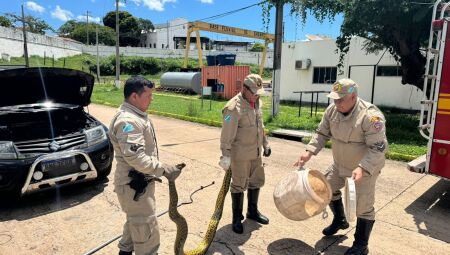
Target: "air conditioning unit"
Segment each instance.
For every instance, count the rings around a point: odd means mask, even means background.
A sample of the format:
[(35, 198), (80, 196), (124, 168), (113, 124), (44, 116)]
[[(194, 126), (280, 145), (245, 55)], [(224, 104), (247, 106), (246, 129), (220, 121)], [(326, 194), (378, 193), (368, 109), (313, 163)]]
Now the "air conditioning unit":
[(309, 68), (311, 64), (311, 60), (309, 59), (302, 59), (304, 60), (299, 60), (295, 61), (295, 69), (300, 70), (305, 70)]

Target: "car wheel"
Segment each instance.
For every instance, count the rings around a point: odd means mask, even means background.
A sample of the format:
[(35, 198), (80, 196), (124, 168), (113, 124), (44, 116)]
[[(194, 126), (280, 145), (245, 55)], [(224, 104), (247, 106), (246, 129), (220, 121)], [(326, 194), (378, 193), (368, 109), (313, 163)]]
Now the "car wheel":
[(105, 168), (100, 171), (97, 172), (97, 178), (95, 179), (100, 180), (107, 178), (107, 176), (111, 173), (112, 167), (112, 163), (107, 167)]

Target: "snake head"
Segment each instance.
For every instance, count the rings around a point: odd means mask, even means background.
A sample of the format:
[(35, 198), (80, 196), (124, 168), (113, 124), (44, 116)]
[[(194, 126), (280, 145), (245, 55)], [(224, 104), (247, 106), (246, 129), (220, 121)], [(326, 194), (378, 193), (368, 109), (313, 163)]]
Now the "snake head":
[(177, 164), (176, 167), (181, 170), (187, 165), (184, 163), (179, 163), (181, 164)]

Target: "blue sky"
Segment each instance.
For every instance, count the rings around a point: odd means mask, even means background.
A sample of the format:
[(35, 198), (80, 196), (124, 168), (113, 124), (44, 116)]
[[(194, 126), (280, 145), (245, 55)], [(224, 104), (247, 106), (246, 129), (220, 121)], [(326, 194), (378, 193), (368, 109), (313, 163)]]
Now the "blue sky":
[[(165, 23), (169, 20), (179, 17), (183, 17), (191, 21), (205, 18), (251, 5), (259, 2), (262, 0), (125, 0), (121, 0), (121, 10), (125, 10), (129, 12), (134, 16), (149, 19), (155, 24)], [(37, 0), (29, 1), (3, 0), (0, 6), (0, 15), (7, 13), (11, 13), (20, 14), (20, 7), (23, 3), (26, 14), (38, 17), (44, 20), (56, 30), (66, 21), (70, 19), (86, 20), (86, 12), (89, 11), (90, 21), (101, 22), (102, 17), (108, 12), (115, 10), (115, 0)], [(310, 16), (306, 24), (303, 27), (300, 21), (296, 22), (294, 18), (289, 15), (289, 6), (285, 6), (284, 14), (285, 28), (285, 41), (304, 40), (306, 34), (324, 34), (334, 38), (338, 36), (340, 24), (342, 23), (342, 18), (338, 17), (334, 22), (325, 21), (322, 25)], [(264, 30), (262, 18), (262, 10), (260, 6), (257, 6), (220, 18), (208, 21), (208, 22), (260, 31)], [(208, 34), (204, 32), (201, 35), (208, 36), (212, 39), (219, 40), (252, 41), (252, 39), (241, 38), (232, 36), (216, 34)], [(272, 10), (269, 32), (273, 33), (275, 16)]]

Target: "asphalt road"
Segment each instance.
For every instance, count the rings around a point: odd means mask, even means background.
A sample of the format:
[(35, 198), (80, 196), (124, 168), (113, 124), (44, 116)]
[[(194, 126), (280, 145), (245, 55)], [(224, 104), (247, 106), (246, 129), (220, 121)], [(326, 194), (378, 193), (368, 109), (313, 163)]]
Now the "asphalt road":
[[(115, 168), (107, 181), (82, 184), (26, 196), (16, 204), (0, 208), (0, 254), (83, 254), (121, 233), (124, 218), (113, 190), (112, 180)], [(370, 242), (370, 254), (450, 254), (450, 182), (434, 177), (407, 172), (405, 163), (388, 161), (377, 183), (376, 204), (377, 216)], [(265, 159), (266, 183), (260, 193), (260, 211), (270, 218), (270, 224), (262, 226), (250, 220), (244, 222), (244, 234), (238, 235), (231, 232), (231, 202), (228, 195), (225, 202), (224, 213), (209, 254), (343, 254), (352, 243), (355, 223), (351, 223), (351, 228), (341, 232), (336, 236), (324, 238), (320, 231), (331, 222), (331, 217), (324, 219), (318, 216), (299, 222), (291, 221), (283, 217), (275, 207), (272, 196), (274, 188), (278, 181), (294, 168), (290, 167), (304, 147), (303, 143), (273, 138), (269, 138), (273, 152), (270, 158)], [(205, 232), (224, 173), (218, 166), (220, 129), (173, 119), (151, 116), (156, 127), (161, 161), (168, 163), (186, 162), (187, 166), (177, 181), (180, 201), (188, 201), (191, 192), (214, 181), (213, 185), (194, 194), (194, 203), (180, 207), (180, 213), (186, 217), (189, 225), (189, 234), (185, 250), (193, 248), (198, 244)], [(175, 225), (166, 214), (159, 218), (161, 237), (160, 254), (172, 254), (176, 231)], [(306, 166), (324, 172), (332, 161), (330, 150), (325, 149)], [(88, 110), (107, 126), (116, 109), (92, 104)], [(166, 210), (168, 205), (168, 186), (165, 180), (162, 184), (158, 184), (156, 192), (158, 213)], [(118, 254), (117, 242), (113, 242), (95, 254)]]

